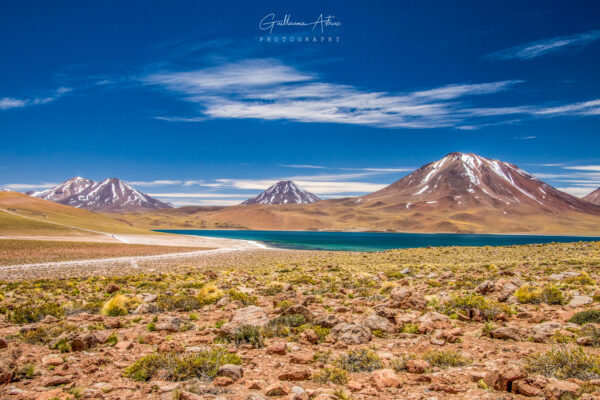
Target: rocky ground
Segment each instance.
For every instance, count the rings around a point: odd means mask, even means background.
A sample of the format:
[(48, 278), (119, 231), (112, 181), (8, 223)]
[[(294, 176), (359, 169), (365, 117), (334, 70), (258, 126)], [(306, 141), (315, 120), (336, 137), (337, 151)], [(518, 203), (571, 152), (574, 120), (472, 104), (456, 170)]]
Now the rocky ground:
[(278, 251), (259, 250), (138, 266), (83, 269), (69, 278), (49, 270), (21, 271), (0, 284), (0, 399), (219, 399), (242, 400), (283, 399), (578, 399), (600, 399), (600, 291), (597, 285), (600, 272), (600, 242), (590, 243), (471, 248), (458, 247), (398, 250), (376, 253)]

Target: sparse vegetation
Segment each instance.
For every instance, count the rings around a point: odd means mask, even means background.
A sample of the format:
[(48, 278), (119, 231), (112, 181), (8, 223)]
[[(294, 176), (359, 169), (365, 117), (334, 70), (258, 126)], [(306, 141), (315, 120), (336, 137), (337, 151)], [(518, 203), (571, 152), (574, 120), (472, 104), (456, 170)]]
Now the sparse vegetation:
[(526, 285), (519, 288), (514, 295), (520, 303), (525, 303), (536, 304), (543, 303), (553, 305), (558, 305), (565, 304), (566, 298), (560, 289), (552, 285), (541, 288)]
[(341, 354), (334, 362), (335, 366), (349, 372), (367, 372), (382, 368), (383, 364), (379, 357), (373, 351), (365, 349), (358, 349), (356, 350), (352, 350), (344, 354)]
[(161, 378), (172, 381), (178, 381), (196, 378), (204, 380), (210, 380), (215, 377), (219, 368), (225, 364), (232, 364), (237, 365), (241, 364), (241, 358), (236, 354), (227, 352), (226, 350), (216, 348), (211, 350), (199, 352), (194, 354), (187, 354), (181, 355), (173, 353), (153, 354), (145, 356), (138, 360), (124, 371), (124, 376), (132, 378), (139, 381), (146, 381), (150, 379), (160, 372)]
[(600, 324), (600, 310), (584, 310), (586, 311), (581, 311), (577, 313), (569, 319), (569, 322), (575, 323), (579, 325), (584, 325), (587, 323), (596, 323)]
[(470, 360), (459, 353), (460, 352), (453, 351), (433, 350), (435, 351), (430, 351), (423, 354), (422, 358), (426, 361), (431, 365), (435, 367), (445, 368), (452, 367), (458, 367), (468, 365), (470, 362)]
[(600, 357), (593, 354), (588, 353), (582, 348), (578, 346), (558, 346), (546, 352), (536, 353), (527, 360), (527, 368), (530, 372), (550, 377), (561, 379), (575, 378), (586, 381), (600, 378)]

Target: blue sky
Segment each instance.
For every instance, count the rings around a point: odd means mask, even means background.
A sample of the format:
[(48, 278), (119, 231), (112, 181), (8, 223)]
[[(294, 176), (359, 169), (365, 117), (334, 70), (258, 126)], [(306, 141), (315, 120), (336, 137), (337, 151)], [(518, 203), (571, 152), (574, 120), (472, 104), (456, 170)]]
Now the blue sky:
[(514, 2), (368, 2), (350, 1), (254, 2), (225, 0), (218, 2), (179, 1), (77, 2), (14, 2), (5, 4), (0, 19), (0, 133), (0, 187), (24, 191), (41, 189), (78, 175), (97, 180), (115, 176), (128, 181), (140, 190), (176, 204), (236, 204), (280, 179), (292, 179), (325, 199), (371, 192), (452, 151), (470, 152), (514, 163), (555, 186), (576, 195), (586, 194), (600, 185), (600, 5), (594, 2)]

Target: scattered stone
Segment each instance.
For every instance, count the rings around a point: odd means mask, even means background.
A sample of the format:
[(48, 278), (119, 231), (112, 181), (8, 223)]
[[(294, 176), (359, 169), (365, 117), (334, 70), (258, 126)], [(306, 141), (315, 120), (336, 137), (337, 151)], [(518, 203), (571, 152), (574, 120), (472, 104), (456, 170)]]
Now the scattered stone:
[(339, 322), (337, 317), (333, 314), (328, 314), (328, 315), (315, 319), (314, 324), (323, 327), (327, 328), (331, 328), (337, 324)]
[(519, 333), (516, 328), (510, 327), (500, 327), (490, 332), (490, 336), (497, 339), (506, 340), (511, 339), (509, 340), (519, 341), (521, 338)]
[(46, 356), (42, 357), (42, 364), (46, 366), (56, 366), (60, 365), (64, 363), (63, 357), (59, 355), (55, 354), (53, 354)]
[(269, 344), (266, 350), (267, 355), (268, 354), (275, 355), (283, 355), (287, 354), (287, 346), (286, 342), (282, 341), (276, 341)]
[(313, 329), (305, 329), (301, 334), (299, 338), (299, 342), (303, 344), (316, 344), (320, 341), (316, 333)]
[(252, 305), (247, 307), (237, 310), (230, 321), (222, 326), (221, 329), (225, 334), (230, 335), (243, 325), (249, 325), (261, 327), (265, 326), (269, 321), (268, 317), (264, 310), (256, 306)]
[(71, 382), (71, 377), (67, 376), (52, 376), (48, 378), (46, 378), (43, 382), (43, 386), (48, 387), (53, 386), (57, 386), (67, 384)]
[(363, 322), (364, 325), (368, 327), (371, 331), (378, 330), (385, 332), (391, 332), (394, 330), (394, 326), (390, 323), (388, 319), (377, 315), (377, 314), (373, 313), (366, 318)]
[(229, 377), (234, 380), (238, 380), (242, 378), (243, 376), (243, 368), (237, 365), (231, 364), (225, 364), (220, 367), (217, 373), (218, 376), (224, 376)]
[(349, 323), (340, 323), (331, 328), (330, 335), (336, 340), (342, 342), (346, 344), (361, 344), (369, 342), (371, 339), (371, 332), (368, 328), (361, 324)]
[(169, 320), (157, 323), (155, 326), (156, 331), (177, 332), (179, 331), (182, 324), (183, 323), (181, 319), (177, 317), (173, 317), (169, 319)]
[(226, 376), (218, 376), (214, 378), (212, 382), (213, 386), (223, 387), (226, 386), (232, 385), (235, 381), (231, 378)]
[(311, 375), (310, 371), (306, 369), (294, 369), (292, 370), (288, 370), (281, 373), (278, 377), (279, 380), (288, 381), (300, 381), (307, 380)]
[(314, 315), (306, 306), (300, 305), (294, 305), (290, 307), (289, 307), (283, 311), (282, 315), (286, 315), (299, 314), (303, 315), (307, 322), (310, 322), (314, 320)]
[(580, 386), (574, 382), (566, 381), (556, 381), (552, 382), (544, 388), (544, 394), (547, 400), (561, 400), (565, 398), (570, 395), (574, 397), (570, 397), (575, 399), (575, 395), (580, 391)]
[(111, 284), (108, 284), (105, 291), (110, 294), (114, 293), (120, 290), (120, 287), (117, 285), (113, 283), (109, 283)]
[(495, 286), (494, 282), (489, 280), (483, 282), (476, 287), (475, 291), (484, 295), (485, 295), (493, 291)]
[(399, 286), (395, 286), (392, 290), (390, 294), (391, 300), (392, 300), (390, 306), (394, 308), (411, 309), (421, 310), (426, 308), (426, 302), (424, 296), (415, 290)]
[(266, 388), (265, 393), (268, 396), (284, 396), (290, 393), (288, 387), (281, 383), (277, 382), (270, 385)]
[(512, 391), (512, 385), (514, 381), (525, 378), (527, 374), (521, 367), (514, 365), (510, 365), (504, 369), (491, 371), (484, 377), (484, 381), (487, 386), (499, 391)]
[(593, 298), (588, 296), (578, 295), (574, 295), (571, 299), (567, 306), (570, 307), (574, 308), (579, 307), (593, 303)]
[(375, 387), (382, 389), (384, 388), (399, 387), (401, 386), (401, 382), (396, 373), (391, 369), (382, 369), (374, 371), (371, 375), (371, 381)]
[(408, 371), (408, 372), (412, 373), (419, 374), (426, 372), (430, 367), (430, 365), (427, 361), (418, 359), (411, 359), (406, 362), (406, 367)]

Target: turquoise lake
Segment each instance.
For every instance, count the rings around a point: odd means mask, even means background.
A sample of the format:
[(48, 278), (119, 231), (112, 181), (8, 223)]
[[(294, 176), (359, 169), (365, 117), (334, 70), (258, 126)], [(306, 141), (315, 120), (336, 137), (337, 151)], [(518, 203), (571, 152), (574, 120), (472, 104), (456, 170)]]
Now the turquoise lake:
[(392, 233), (358, 232), (324, 232), (302, 231), (262, 231), (240, 230), (158, 230), (162, 232), (191, 235), (250, 240), (260, 242), (270, 247), (293, 249), (360, 251), (379, 251), (400, 248), (411, 248), (433, 246), (498, 246), (563, 242), (594, 241), (600, 240), (600, 237), (566, 236), (516, 235), (468, 234), (445, 234)]

